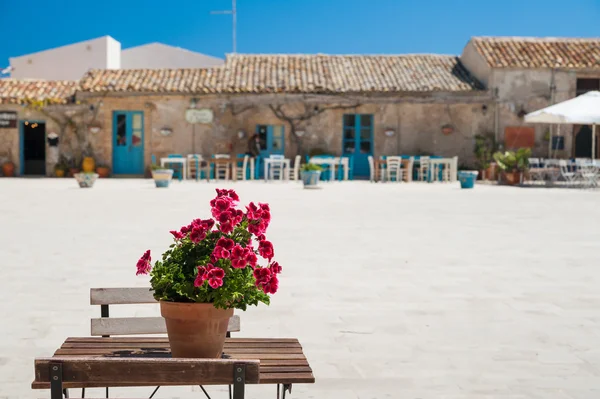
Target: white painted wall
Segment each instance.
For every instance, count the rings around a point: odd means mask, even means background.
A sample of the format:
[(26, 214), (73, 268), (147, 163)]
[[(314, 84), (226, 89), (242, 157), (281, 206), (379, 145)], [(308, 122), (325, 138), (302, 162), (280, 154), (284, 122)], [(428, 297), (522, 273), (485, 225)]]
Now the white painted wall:
[(126, 69), (136, 69), (147, 68), (151, 69), (170, 68), (201, 68), (222, 65), (225, 60), (218, 58), (191, 51), (181, 48), (158, 43), (151, 43), (145, 45), (124, 49), (121, 53), (121, 68)]
[(108, 35), (100, 38), (85, 41), (18, 57), (10, 58), (10, 64), (13, 69), (11, 73), (11, 78), (20, 79), (74, 80), (78, 80), (90, 69), (111, 69), (120, 67), (120, 43)]

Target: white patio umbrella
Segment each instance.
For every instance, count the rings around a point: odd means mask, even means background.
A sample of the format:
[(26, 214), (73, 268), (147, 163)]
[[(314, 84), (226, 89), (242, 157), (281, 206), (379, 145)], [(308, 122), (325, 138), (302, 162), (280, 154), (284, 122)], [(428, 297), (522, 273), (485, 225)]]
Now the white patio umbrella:
[(569, 124), (592, 125), (592, 150), (591, 148), (592, 159), (595, 159), (595, 135), (596, 125), (600, 123), (600, 91), (591, 91), (582, 95), (566, 101), (559, 103), (553, 105), (525, 115), (525, 121), (529, 123), (559, 124)]

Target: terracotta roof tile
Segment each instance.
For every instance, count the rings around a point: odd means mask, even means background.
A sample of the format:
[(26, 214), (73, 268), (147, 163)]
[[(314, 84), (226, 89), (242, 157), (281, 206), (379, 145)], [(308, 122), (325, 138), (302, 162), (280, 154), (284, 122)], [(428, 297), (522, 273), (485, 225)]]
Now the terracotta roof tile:
[(122, 70), (93, 70), (87, 73), (80, 82), (81, 91), (89, 92), (204, 93), (223, 93), (227, 94), (246, 93), (258, 94), (269, 93), (312, 93), (316, 94), (420, 92), (483, 90), (481, 84), (471, 76), (455, 56), (424, 55), (374, 56), (351, 55), (347, 56), (329, 55), (251, 55), (237, 54), (228, 56), (224, 66), (204, 69)]
[(221, 92), (255, 93), (352, 93), (369, 92), (374, 93), (456, 91), (482, 90), (481, 84), (473, 78), (455, 56), (427, 55), (372, 56), (360, 55), (252, 55), (239, 54), (227, 56), (225, 67), (229, 72), (222, 83)]
[(135, 92), (158, 93), (217, 93), (222, 74), (221, 67), (200, 69), (143, 69), (121, 70), (91, 70), (80, 80), (80, 90), (86, 92)]
[(77, 82), (71, 81), (56, 81), (32, 80), (0, 79), (0, 103), (7, 104), (20, 104), (28, 100), (32, 100), (41, 101), (45, 100), (51, 103), (58, 104), (66, 103), (68, 98), (74, 94), (77, 88)]
[(484, 58), (490, 67), (495, 68), (537, 68), (600, 69), (600, 38), (581, 39), (577, 38), (536, 38), (514, 37), (475, 37), (471, 39), (476, 49)]

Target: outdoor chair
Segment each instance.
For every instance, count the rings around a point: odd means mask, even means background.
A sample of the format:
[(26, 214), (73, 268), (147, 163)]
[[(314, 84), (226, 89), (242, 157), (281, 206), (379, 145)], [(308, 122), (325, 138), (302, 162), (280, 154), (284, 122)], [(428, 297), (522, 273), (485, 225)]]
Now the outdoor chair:
[(203, 173), (206, 174), (206, 171), (204, 165), (205, 163), (201, 154), (187, 154), (187, 175), (189, 179), (194, 179), (197, 181), (203, 178)]
[(533, 182), (538, 181), (544, 181), (545, 175), (545, 171), (543, 167), (539, 158), (528, 158), (529, 167), (526, 173), (526, 179)]
[(294, 162), (293, 168), (290, 168), (289, 175), (290, 180), (299, 180), (300, 169), (301, 163), (301, 157), (300, 155), (296, 155)]
[(368, 158), (369, 167), (370, 177), (370, 182), (375, 182), (375, 174), (376, 176), (375, 169), (374, 160), (373, 156), (369, 155)]
[[(225, 163), (215, 163), (214, 173), (214, 177), (217, 181), (221, 179), (222, 178), (226, 180), (230, 180), (230, 173), (229, 164)], [(214, 154), (213, 157), (215, 159), (229, 159), (231, 155), (225, 154)]]
[(284, 156), (279, 154), (269, 156), (270, 160), (267, 179), (270, 180), (274, 180), (276, 179), (283, 180), (284, 174), (284, 167), (285, 165), (284, 160)]
[(575, 172), (573, 172), (569, 171), (568, 164), (566, 160), (559, 160), (558, 162), (560, 170), (561, 177), (568, 183), (566, 184), (572, 185), (575, 181)]
[(427, 181), (429, 178), (430, 162), (430, 157), (428, 156), (420, 156), (419, 160), (419, 164), (418, 179), (421, 181)]
[[(182, 180), (183, 176), (183, 165), (178, 163), (169, 163), (167, 162), (168, 167), (173, 170), (173, 178), (177, 178), (180, 182)], [(168, 154), (167, 157), (170, 158), (182, 158), (184, 157), (180, 154)]]
[(243, 157), (243, 161), (241, 161), (241, 166), (238, 161), (238, 164), (236, 170), (236, 178), (239, 180), (247, 180), (247, 171), (249, 159), (249, 155), (244, 155)]
[(391, 181), (395, 178), (397, 182), (401, 182), (403, 174), (402, 163), (402, 158), (398, 156), (388, 156), (386, 159), (386, 164), (387, 180)]

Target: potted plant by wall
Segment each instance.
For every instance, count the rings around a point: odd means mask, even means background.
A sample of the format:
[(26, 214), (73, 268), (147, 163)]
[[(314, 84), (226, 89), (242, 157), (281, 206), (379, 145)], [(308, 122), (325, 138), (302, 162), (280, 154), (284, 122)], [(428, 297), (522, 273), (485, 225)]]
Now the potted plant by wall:
[(470, 189), (474, 188), (475, 182), (479, 173), (478, 171), (474, 170), (459, 170), (458, 173), (458, 179), (460, 183), (461, 188), (464, 189)]
[(260, 302), (268, 305), (270, 301), (269, 294), (276, 294), (281, 266), (273, 260), (274, 252), (272, 243), (266, 239), (265, 234), (271, 219), (269, 204), (249, 204), (244, 212), (237, 207), (239, 199), (234, 190), (217, 190), (217, 197), (210, 201), (212, 218), (195, 220), (178, 230), (171, 231), (174, 241), (152, 268), (150, 250), (146, 251), (137, 262), (137, 275), (150, 274), (151, 289), (156, 300), (160, 302), (161, 313), (166, 322), (168, 337), (173, 357), (216, 358), (221, 356), (229, 320), (235, 309), (246, 310), (249, 305), (256, 305)]
[(322, 170), (322, 166), (310, 163), (306, 163), (308, 164), (302, 165), (301, 176), (303, 182), (304, 188), (319, 188), (318, 182), (319, 184), (320, 177)]
[(159, 165), (153, 164), (152, 167), (152, 177), (154, 181), (157, 188), (164, 188), (168, 187), (172, 179), (173, 174), (173, 170), (165, 168)]
[(495, 139), (493, 134), (487, 134), (483, 135), (475, 135), (474, 153), (477, 163), (482, 179), (496, 180), (496, 166), (493, 155), (498, 149)]
[(99, 176), (101, 178), (106, 178), (110, 176), (110, 168), (107, 166), (103, 164), (99, 164), (96, 168), (96, 172)]
[(99, 175), (97, 173), (91, 172), (82, 172), (80, 173), (76, 173), (75, 172), (74, 177), (78, 183), (81, 188), (92, 188)]
[(528, 168), (529, 162), (528, 160), (531, 155), (531, 149), (527, 148), (521, 148), (516, 151), (497, 152), (493, 154), (501, 173), (501, 179), (503, 183), (510, 185), (520, 184), (523, 172)]
[(15, 175), (15, 170), (16, 166), (12, 160), (12, 151), (8, 150), (6, 154), (4, 162), (2, 164), (2, 172), (4, 177), (14, 177)]

